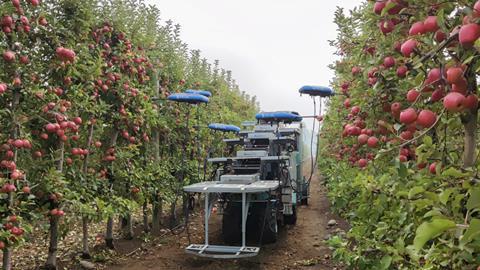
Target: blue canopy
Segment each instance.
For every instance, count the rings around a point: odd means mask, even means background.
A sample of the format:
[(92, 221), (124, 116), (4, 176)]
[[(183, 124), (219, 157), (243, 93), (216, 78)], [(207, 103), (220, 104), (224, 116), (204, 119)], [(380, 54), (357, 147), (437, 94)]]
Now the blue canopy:
[(301, 122), (303, 118), (296, 113), (294, 112), (278, 111), (280, 112), (264, 112), (256, 114), (256, 120), (273, 121), (294, 122)]
[(185, 93), (194, 94), (198, 94), (202, 95), (206, 97), (211, 97), (212, 95), (210, 91), (202, 90), (197, 90), (189, 89), (185, 91)]
[(234, 125), (230, 125), (217, 123), (212, 123), (208, 125), (208, 129), (209, 127), (210, 129), (224, 132), (239, 132), (240, 130), (240, 128)]
[(300, 88), (299, 91), (302, 94), (307, 94), (311, 96), (318, 96), (325, 97), (334, 95), (334, 91), (331, 88), (322, 86), (308, 86), (308, 85)]
[(181, 93), (175, 93), (177, 94), (173, 94), (169, 95), (167, 99), (171, 101), (180, 102), (190, 103), (192, 104), (207, 103), (209, 102), (209, 98), (199, 94)]

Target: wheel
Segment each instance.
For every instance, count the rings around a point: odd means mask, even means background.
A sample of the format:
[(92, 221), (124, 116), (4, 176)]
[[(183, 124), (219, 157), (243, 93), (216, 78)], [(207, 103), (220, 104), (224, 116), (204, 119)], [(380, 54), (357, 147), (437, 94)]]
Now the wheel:
[(276, 210), (271, 203), (256, 203), (253, 210), (253, 214), (256, 226), (256, 230), (252, 233), (257, 241), (262, 244), (268, 244), (276, 242), (278, 234), (278, 230), (277, 215)]
[(295, 225), (297, 220), (297, 214), (296, 205), (292, 205), (292, 215), (283, 215), (283, 218), (284, 224), (293, 225)]
[(242, 210), (241, 203), (228, 202), (224, 210), (222, 221), (222, 235), (223, 239), (226, 244), (235, 244), (241, 242), (242, 236), (241, 227), (242, 215), (241, 217)]
[(301, 200), (301, 205), (308, 205), (308, 197), (307, 196), (303, 198)]

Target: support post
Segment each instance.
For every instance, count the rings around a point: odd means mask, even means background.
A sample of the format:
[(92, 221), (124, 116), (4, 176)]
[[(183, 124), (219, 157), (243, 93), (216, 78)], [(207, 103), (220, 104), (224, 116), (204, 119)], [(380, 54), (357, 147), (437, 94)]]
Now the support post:
[(207, 191), (205, 194), (205, 245), (208, 246), (209, 244), (208, 234), (209, 216), (209, 210), (210, 212), (209, 205), (209, 194)]
[(246, 193), (244, 192), (242, 192), (242, 247), (245, 247), (246, 245), (246, 208)]

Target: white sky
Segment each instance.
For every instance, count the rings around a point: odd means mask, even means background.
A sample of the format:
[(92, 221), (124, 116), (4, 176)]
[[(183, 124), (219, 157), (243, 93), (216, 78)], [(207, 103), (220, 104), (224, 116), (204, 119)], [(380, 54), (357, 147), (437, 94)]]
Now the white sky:
[(333, 53), (335, 49), (329, 46), (328, 41), (336, 38), (336, 26), (333, 22), (336, 6), (341, 6), (348, 10), (360, 4), (360, 0), (236, 0), (147, 0), (148, 3), (154, 4), (161, 10), (162, 22), (171, 19), (182, 26), (182, 39), (193, 49), (200, 49), (203, 56), (212, 61), (218, 59), (222, 67), (232, 71), (234, 77), (242, 90), (258, 98), (262, 110), (292, 110), (304, 115), (312, 115), (313, 106), (310, 98), (306, 96), (300, 97), (297, 90), (304, 84), (328, 85), (333, 75), (327, 66), (335, 61)]

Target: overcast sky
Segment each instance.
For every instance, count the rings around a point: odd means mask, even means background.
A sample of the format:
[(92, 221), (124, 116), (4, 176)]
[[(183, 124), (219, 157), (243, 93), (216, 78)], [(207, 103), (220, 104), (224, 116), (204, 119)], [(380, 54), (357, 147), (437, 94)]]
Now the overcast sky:
[(336, 5), (349, 10), (360, 4), (360, 0), (236, 0), (147, 0), (148, 3), (155, 4), (160, 9), (163, 22), (170, 19), (182, 25), (182, 39), (193, 49), (199, 49), (205, 57), (211, 61), (218, 59), (224, 68), (232, 71), (234, 77), (242, 90), (257, 96), (262, 110), (293, 110), (305, 115), (311, 115), (313, 110), (311, 99), (305, 96), (299, 97), (298, 90), (304, 84), (328, 85), (333, 75), (327, 66), (335, 60), (334, 49), (328, 45), (328, 41), (336, 38), (336, 26), (333, 22)]

